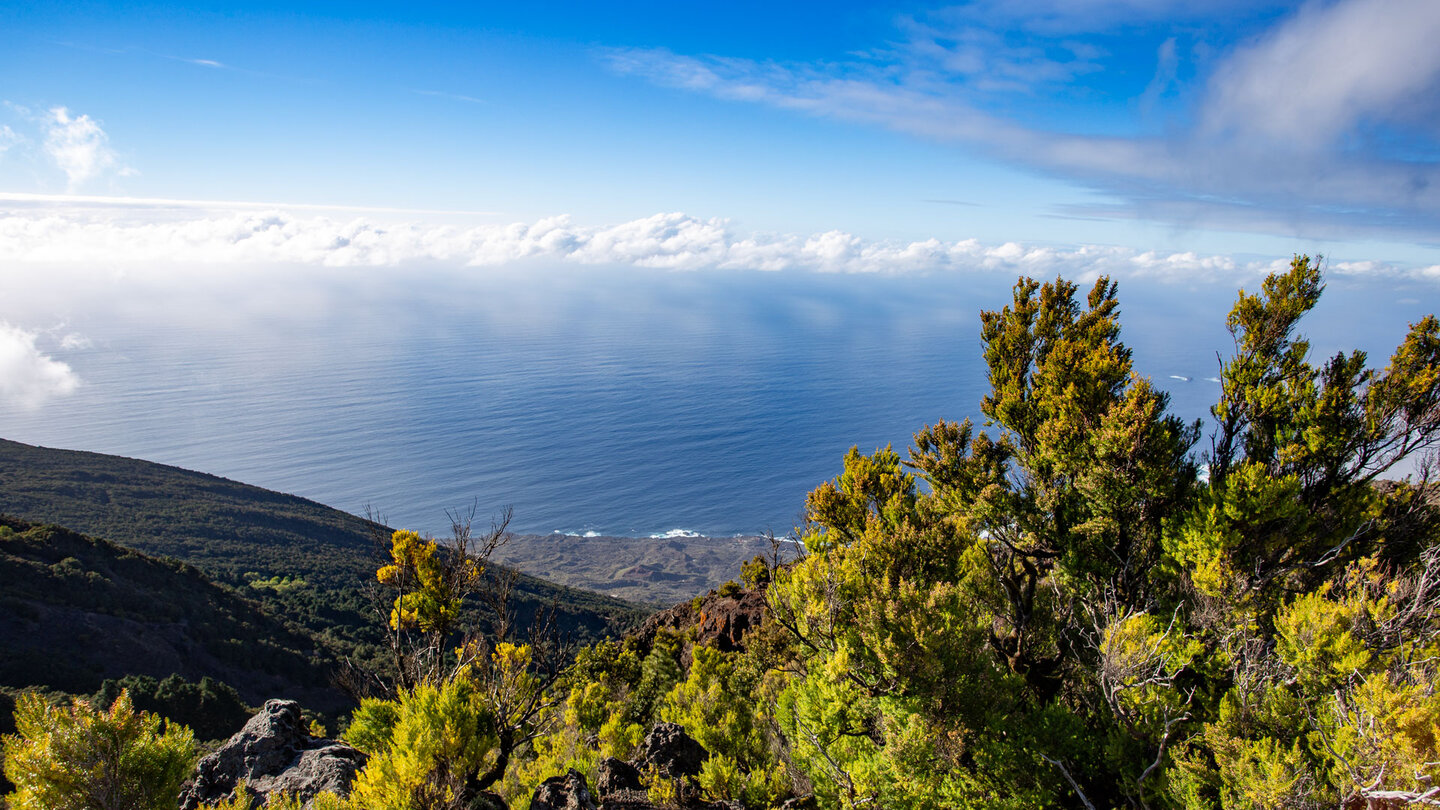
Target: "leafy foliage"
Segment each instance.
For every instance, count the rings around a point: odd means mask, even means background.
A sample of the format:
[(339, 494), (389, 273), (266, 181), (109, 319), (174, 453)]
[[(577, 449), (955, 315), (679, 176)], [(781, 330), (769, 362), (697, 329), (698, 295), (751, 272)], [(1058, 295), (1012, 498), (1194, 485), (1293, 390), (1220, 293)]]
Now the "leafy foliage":
[[(1082, 300), (1069, 282), (1018, 282), (1011, 306), (981, 315), (991, 389), (980, 405), (987, 425), (942, 422), (919, 432), (907, 463), (888, 447), (866, 457), (852, 448), (840, 476), (811, 493), (802, 538), (810, 556), (776, 572), (768, 591), (774, 619), (799, 641), (777, 709), (791, 760), (826, 806), (1034, 806), (1075, 802), (1088, 806), (1310, 806), (1358, 797), (1418, 795), (1434, 776), (1433, 662), (1418, 651), (1439, 639), (1432, 582), (1437, 533), (1421, 487), (1374, 485), (1400, 459), (1433, 448), (1440, 436), (1440, 346), (1433, 317), (1415, 325), (1384, 371), (1369, 369), (1362, 353), (1341, 354), (1317, 370), (1294, 326), (1320, 295), (1319, 263), (1298, 256), (1289, 272), (1268, 278), (1260, 295), (1242, 294), (1229, 320), (1237, 352), (1225, 365), (1205, 481), (1189, 451), (1200, 431), (1167, 414), (1167, 397), (1135, 374), (1119, 333), (1116, 288), (1102, 278)], [(1406, 642), (1393, 629), (1388, 593), (1408, 594)]]
[[(789, 781), (778, 757), (777, 733), (764, 709), (779, 691), (774, 684), (763, 684), (764, 674), (754, 656), (728, 654), (714, 648), (696, 647), (687, 677), (671, 690), (660, 710), (660, 720), (682, 724), (710, 754), (698, 777), (699, 786), (707, 797), (717, 800), (739, 800), (750, 806), (767, 806), (789, 794)], [(755, 700), (768, 692), (770, 700)]]
[(1242, 292), (1226, 323), (1235, 339), (1235, 353), (1222, 370), (1222, 396), (1213, 411), (1218, 427), (1208, 459), (1210, 476), (1192, 520), (1172, 545), (1174, 555), (1193, 569), (1195, 584), (1208, 594), (1254, 602), (1257, 610), (1269, 612), (1283, 595), (1312, 588), (1336, 563), (1359, 558), (1392, 528), (1405, 533), (1404, 491), (1385, 497), (1371, 483), (1400, 460), (1434, 445), (1440, 437), (1440, 322), (1432, 315), (1413, 325), (1385, 370), (1367, 368), (1365, 352), (1339, 353), (1317, 369), (1308, 362), (1309, 341), (1294, 334), (1300, 317), (1317, 303), (1322, 290), (1319, 263), (1297, 256), (1289, 272), (1268, 277), (1259, 296)]
[(122, 692), (128, 693), (135, 708), (152, 713), (189, 728), (202, 740), (223, 740), (239, 730), (253, 713), (233, 687), (205, 676), (197, 684), (174, 674), (160, 680), (147, 676), (128, 675), (120, 679), (107, 679), (93, 698), (96, 705), (111, 705)]
[(52, 707), (36, 694), (22, 695), (17, 702), (15, 718), (18, 733), (4, 741), (4, 770), (16, 790), (7, 798), (14, 810), (172, 810), (182, 783), (196, 759), (192, 734), (182, 726), (167, 725), (157, 716), (134, 710), (127, 693), (122, 691), (108, 710), (99, 710), (78, 699), (67, 707)]
[(321, 792), (307, 802), (292, 794), (273, 793), (268, 796), (263, 804), (256, 798), (256, 794), (248, 789), (245, 783), (242, 779), (231, 797), (213, 804), (202, 804), (197, 810), (346, 810), (350, 805), (345, 799), (329, 792)]
[(371, 757), (352, 789), (351, 803), (355, 806), (383, 810), (435, 810), (466, 807), (473, 792), (469, 785), (496, 744), (495, 720), (470, 677), (460, 677), (438, 685), (423, 683), (401, 694), (395, 702), (366, 700), (355, 714), (345, 738)]
[(458, 618), (464, 595), (477, 585), (482, 571), (473, 559), (464, 556), (451, 566), (437, 558), (437, 544), (433, 541), (422, 540), (417, 533), (410, 531), (396, 531), (392, 536), (392, 564), (381, 567), (377, 572), (378, 581), (399, 591), (390, 618), (390, 629), (416, 629), (423, 633), (444, 639)]

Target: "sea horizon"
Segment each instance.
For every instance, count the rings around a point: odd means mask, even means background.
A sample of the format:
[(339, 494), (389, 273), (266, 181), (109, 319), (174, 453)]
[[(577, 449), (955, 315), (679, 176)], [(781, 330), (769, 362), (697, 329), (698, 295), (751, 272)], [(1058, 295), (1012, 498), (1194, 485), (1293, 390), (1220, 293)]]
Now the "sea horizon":
[[(983, 421), (978, 404), (986, 388), (978, 314), (1008, 304), (1015, 277), (1002, 272), (871, 277), (747, 273), (585, 272), (551, 268), (531, 274), (415, 271), (371, 274), (363, 284), (328, 274), (298, 272), (270, 277), (241, 302), (209, 285), (156, 286), (117, 312), (104, 294), (71, 297), (52, 317), (75, 325), (55, 353), (83, 382), (73, 394), (34, 410), (11, 406), (0, 412), (4, 436), (25, 443), (130, 456), (205, 472), (300, 496), (355, 514), (378, 513), (392, 525), (443, 535), (450, 513), (475, 508), (477, 522), (512, 507), (516, 533), (651, 537), (679, 531), (709, 537), (786, 535), (799, 525), (806, 492), (839, 473), (844, 452), (892, 446), (904, 457), (914, 431), (939, 419)], [(1235, 296), (1235, 283), (1120, 279), (1122, 337), (1134, 351), (1137, 371), (1172, 396), (1172, 411), (1188, 420), (1203, 419), (1218, 393), (1219, 360), (1231, 350), (1223, 319)], [(1359, 347), (1381, 364), (1403, 335), (1406, 311), (1423, 309), (1411, 282), (1378, 288), (1339, 277), (1321, 308), (1302, 325), (1319, 357)], [(317, 312), (293, 303), (323, 296), (332, 302)]]

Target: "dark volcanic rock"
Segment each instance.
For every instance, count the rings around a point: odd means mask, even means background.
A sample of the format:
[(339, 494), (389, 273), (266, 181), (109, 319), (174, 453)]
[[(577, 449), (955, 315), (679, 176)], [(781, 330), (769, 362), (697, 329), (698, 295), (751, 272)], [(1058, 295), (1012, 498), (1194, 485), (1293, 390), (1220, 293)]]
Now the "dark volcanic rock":
[(673, 778), (698, 775), (703, 763), (710, 756), (707, 750), (687, 734), (683, 727), (674, 723), (660, 723), (647, 734), (641, 746), (641, 761), (656, 768), (662, 776)]
[(634, 765), (612, 757), (607, 757), (598, 764), (596, 792), (599, 799), (603, 802), (608, 802), (613, 798), (628, 800), (638, 797), (643, 798), (644, 791), (639, 770)]
[(572, 768), (565, 775), (552, 777), (546, 780), (537, 788), (530, 805), (530, 810), (596, 810), (585, 777)]
[(695, 624), (699, 609), (692, 602), (687, 600), (653, 614), (638, 628), (631, 633), (640, 643), (643, 650), (647, 651), (652, 648), (656, 637), (662, 630), (670, 630), (680, 632)]
[[(671, 630), (683, 634), (693, 626), (696, 631), (694, 645), (710, 645), (727, 652), (744, 650), (744, 634), (763, 623), (768, 611), (764, 590), (742, 590), (735, 596), (722, 596), (715, 590), (703, 597), (677, 604), (650, 617), (634, 633), (645, 651), (653, 646), (655, 638), (662, 630)], [(682, 665), (689, 666), (690, 652), (688, 645), (682, 656)]]
[(499, 794), (492, 791), (483, 791), (470, 803), (470, 810), (509, 810), (503, 798)]
[(767, 608), (765, 592), (757, 590), (747, 590), (734, 597), (719, 597), (702, 600), (698, 618), (697, 644), (712, 645), (725, 652), (744, 651), (743, 636), (753, 627), (758, 627), (764, 619)]
[(181, 810), (193, 810), (204, 803), (214, 803), (231, 797), (238, 782), (243, 779), (249, 789), (263, 799), (271, 793), (291, 793), (307, 801), (323, 790), (346, 795), (355, 776), (366, 760), (363, 753), (341, 742), (311, 737), (306, 729), (299, 704), (293, 701), (271, 700), (218, 750), (200, 760), (195, 776), (182, 793)]

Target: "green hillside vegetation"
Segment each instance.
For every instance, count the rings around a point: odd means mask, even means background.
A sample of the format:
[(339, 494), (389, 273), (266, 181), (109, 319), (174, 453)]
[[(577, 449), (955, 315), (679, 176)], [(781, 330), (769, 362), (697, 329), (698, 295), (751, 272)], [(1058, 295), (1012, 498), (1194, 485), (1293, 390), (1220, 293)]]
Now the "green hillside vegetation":
[[(985, 424), (942, 422), (920, 429), (906, 459), (890, 448), (845, 455), (842, 472), (807, 497), (800, 560), (745, 565), (745, 588), (732, 584), (634, 635), (585, 647), (565, 666), (551, 635), (471, 634), (457, 650), (451, 646), (466, 596), (479, 587), (484, 551), (396, 532), (378, 574), (392, 610), (383, 621), (402, 675), (355, 711), (344, 737), (370, 757), (347, 796), (317, 796), (313, 806), (339, 810), (437, 810), (506, 805), (525, 809), (542, 780), (576, 770), (595, 786), (607, 756), (638, 763), (652, 807), (817, 806), (824, 808), (1385, 808), (1433, 804), (1440, 780), (1440, 521), (1433, 484), (1384, 482), (1385, 474), (1440, 447), (1440, 320), (1417, 322), (1383, 369), (1355, 351), (1314, 363), (1297, 325), (1323, 292), (1319, 262), (1297, 256), (1289, 271), (1267, 277), (1259, 294), (1241, 293), (1227, 321), (1236, 343), (1223, 368), (1211, 439), (1167, 412), (1168, 397), (1135, 373), (1120, 334), (1117, 287), (1103, 278), (1086, 294), (1069, 282), (1017, 282), (1011, 304), (981, 315), (991, 390), (981, 403)], [(646, 733), (659, 722), (681, 724), (704, 750), (703, 761), (683, 773), (639, 756)], [(7, 762), (37, 749), (53, 731), (41, 724), (7, 744)], [(735, 644), (740, 610), (763, 601), (763, 614)]]
[(56, 523), (139, 550), (186, 561), (221, 580), (237, 582), (246, 571), (266, 575), (300, 575), (320, 586), (349, 586), (370, 561), (372, 530), (366, 520), (299, 498), (214, 476), (141, 460), (86, 452), (50, 449), (0, 439), (0, 502), (5, 512), (31, 520)]
[[(107, 680), (124, 679), (139, 693), (159, 694), (158, 680), (170, 679), (168, 690), (176, 695), (208, 678), (237, 688), (242, 701), (255, 706), (272, 697), (287, 696), (329, 713), (348, 706), (348, 698), (329, 685), (337, 660), (334, 652), (304, 628), (272, 617), (258, 604), (212, 582), (192, 565), (150, 556), (56, 526), (0, 516), (0, 660), (0, 687), (19, 688), (38, 686), (84, 696), (104, 689)], [(224, 686), (208, 684), (211, 703), (226, 697)], [(137, 676), (149, 678), (148, 690)]]
[[(180, 560), (261, 602), (269, 612), (308, 627), (347, 657), (374, 663), (385, 641), (375, 617), (376, 603), (368, 590), (391, 530), (315, 502), (214, 476), (141, 460), (87, 452), (43, 448), (0, 439), (0, 511), (36, 522), (54, 523), (148, 553)], [(515, 583), (511, 606), (524, 618), (555, 603), (558, 625), (585, 641), (616, 634), (642, 618), (649, 611), (627, 602), (521, 575)]]

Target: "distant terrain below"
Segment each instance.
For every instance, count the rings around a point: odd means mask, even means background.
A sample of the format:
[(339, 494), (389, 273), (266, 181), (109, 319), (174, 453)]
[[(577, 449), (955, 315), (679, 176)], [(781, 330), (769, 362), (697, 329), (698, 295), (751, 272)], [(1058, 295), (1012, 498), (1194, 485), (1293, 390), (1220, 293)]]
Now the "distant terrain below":
[(768, 538), (754, 537), (717, 538), (688, 536), (655, 538), (593, 537), (554, 534), (518, 536), (496, 552), (495, 559), (525, 572), (567, 586), (592, 590), (625, 600), (665, 607), (716, 588), (727, 580), (739, 580), (741, 564), (755, 556), (772, 554), (772, 545)]

